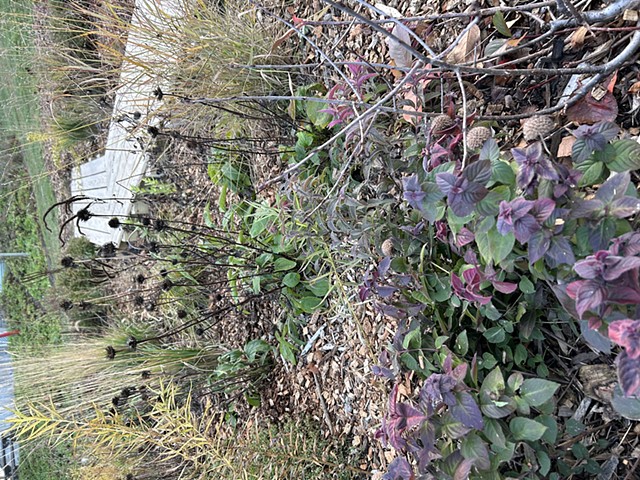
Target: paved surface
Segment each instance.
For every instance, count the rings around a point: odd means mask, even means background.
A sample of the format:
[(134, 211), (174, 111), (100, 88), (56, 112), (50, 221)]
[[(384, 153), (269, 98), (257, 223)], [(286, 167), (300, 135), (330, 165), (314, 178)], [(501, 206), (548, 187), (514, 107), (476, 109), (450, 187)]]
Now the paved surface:
[(80, 222), (80, 231), (74, 226), (76, 237), (84, 233), (94, 244), (101, 245), (111, 242), (117, 245), (123, 240), (123, 228), (111, 229), (107, 222), (114, 217), (125, 218), (131, 213), (134, 196), (133, 189), (140, 184), (147, 168), (148, 148), (152, 142), (146, 128), (159, 122), (156, 113), (162, 102), (155, 97), (154, 91), (159, 87), (166, 91), (169, 81), (162, 75), (168, 62), (172, 62), (171, 46), (158, 31), (168, 32), (177, 28), (180, 15), (179, 0), (137, 0), (133, 16), (120, 77), (120, 86), (116, 93), (114, 108), (104, 155), (75, 168), (72, 174), (71, 187), (72, 195), (84, 195), (92, 199), (73, 203), (73, 214), (87, 207), (93, 216), (86, 222)]

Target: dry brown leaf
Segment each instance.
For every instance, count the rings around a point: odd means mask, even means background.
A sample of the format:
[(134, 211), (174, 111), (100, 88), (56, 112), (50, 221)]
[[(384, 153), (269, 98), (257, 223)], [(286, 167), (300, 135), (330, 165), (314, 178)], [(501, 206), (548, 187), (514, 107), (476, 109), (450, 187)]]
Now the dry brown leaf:
[[(388, 41), (389, 51), (389, 55), (394, 62), (396, 66), (403, 67), (410, 67), (413, 59), (412, 54), (408, 51), (396, 40), (389, 38)], [(406, 28), (401, 28), (397, 25), (395, 25), (392, 32), (394, 36), (407, 45), (411, 45), (411, 42), (409, 34)]]
[(558, 158), (567, 157), (571, 157), (572, 153), (573, 144), (575, 143), (576, 139), (573, 135), (564, 137), (559, 145), (557, 155)]
[(588, 29), (584, 26), (580, 26), (577, 30), (572, 33), (569, 38), (570, 44), (573, 49), (577, 49), (581, 48), (584, 43), (585, 38), (587, 33), (588, 33)]
[(568, 120), (579, 124), (594, 124), (601, 121), (605, 121), (614, 122), (618, 113), (618, 106), (615, 98), (611, 92), (607, 91), (600, 100), (596, 100), (590, 93), (566, 111)]
[(398, 18), (403, 18), (403, 15), (396, 8), (390, 7), (385, 4), (381, 3), (375, 3), (375, 8), (381, 11), (386, 15), (390, 17), (400, 19)]
[[(413, 90), (408, 90), (403, 94), (403, 98), (408, 101), (412, 103), (412, 105), (410, 104), (403, 105), (402, 110), (408, 112), (422, 112), (422, 107), (420, 101), (418, 97)], [(419, 120), (419, 116), (408, 114), (403, 114), (403, 119), (412, 125), (416, 125)]]
[(447, 56), (447, 62), (455, 64), (468, 62), (473, 60), (476, 47), (480, 44), (481, 34), (480, 28), (476, 25), (473, 25), (461, 39), (458, 44)]
[(632, 85), (631, 86), (628, 91), (633, 94), (640, 93), (640, 81), (636, 82)]

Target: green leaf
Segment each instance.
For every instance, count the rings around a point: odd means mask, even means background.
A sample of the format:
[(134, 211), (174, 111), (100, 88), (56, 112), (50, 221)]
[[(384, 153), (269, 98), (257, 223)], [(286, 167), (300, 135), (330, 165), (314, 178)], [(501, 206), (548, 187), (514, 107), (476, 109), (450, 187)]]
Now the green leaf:
[(551, 461), (549, 455), (545, 451), (541, 450), (536, 450), (536, 456), (538, 461), (539, 467), (538, 474), (539, 472), (542, 476), (546, 476), (549, 472), (551, 468)]
[(513, 185), (515, 182), (515, 174), (512, 168), (508, 163), (501, 161), (497, 161), (492, 164), (491, 180), (495, 182), (500, 183), (506, 185)]
[(279, 344), (279, 352), (283, 359), (288, 362), (294, 365), (296, 364), (295, 347), (285, 339), (281, 337), (278, 338)]
[(222, 185), (220, 189), (219, 197), (218, 202), (218, 207), (221, 212), (225, 212), (227, 209), (227, 202), (228, 186), (226, 185)]
[(501, 449), (506, 447), (506, 438), (502, 427), (500, 423), (497, 419), (489, 418), (484, 418), (484, 427), (483, 432), (486, 437), (492, 444)]
[(555, 445), (558, 433), (558, 426), (556, 421), (554, 417), (550, 415), (541, 415), (536, 418), (536, 420), (546, 426), (547, 428), (542, 438), (546, 442), (550, 445)]
[(477, 233), (475, 239), (479, 252), (486, 263), (493, 263), (496, 265), (506, 258), (513, 249), (515, 242), (515, 237), (512, 231), (505, 235), (499, 233), (495, 227), (495, 220), (490, 217), (486, 217), (479, 225), (478, 230), (481, 231), (489, 225), (492, 227), (487, 229), (485, 234)]
[(519, 366), (523, 364), (527, 359), (528, 357), (528, 353), (526, 349), (523, 345), (519, 343), (516, 347), (515, 349), (514, 356), (514, 362)]
[(468, 339), (466, 330), (465, 330), (457, 336), (454, 347), (454, 350), (458, 355), (463, 356), (467, 354), (469, 347)]
[(583, 423), (572, 418), (569, 418), (565, 424), (565, 432), (570, 436), (574, 437), (578, 435), (584, 431), (586, 427)]
[(435, 347), (436, 349), (440, 349), (445, 343), (449, 338), (449, 336), (438, 336), (435, 340)]
[(481, 392), (492, 394), (498, 394), (502, 392), (506, 387), (503, 375), (499, 367), (497, 367), (489, 373), (485, 378), (481, 386)]
[(583, 176), (579, 179), (579, 186), (581, 187), (594, 185), (594, 184), (598, 183), (601, 178), (603, 172), (604, 164), (601, 162), (598, 162), (591, 164), (584, 170), (581, 170), (578, 166), (578, 170), (583, 172)]
[(607, 167), (614, 172), (622, 172), (640, 169), (640, 143), (634, 140), (628, 139), (624, 139), (622, 140), (617, 140), (611, 143), (612, 146), (615, 151), (615, 156), (611, 161), (607, 162)]
[(320, 112), (320, 110), (327, 109), (328, 105), (323, 102), (310, 101), (306, 101), (305, 104), (306, 114), (308, 118), (314, 126), (320, 129), (324, 129), (330, 123), (332, 118), (330, 114), (326, 112)]
[(282, 283), (286, 286), (290, 288), (294, 288), (299, 284), (300, 280), (300, 274), (296, 272), (288, 272), (283, 278)]
[(301, 310), (306, 313), (311, 313), (315, 312), (322, 303), (324, 299), (315, 297), (308, 296), (301, 299), (299, 303)]
[(479, 160), (489, 160), (493, 163), (500, 161), (500, 149), (498, 144), (494, 138), (490, 138), (485, 142), (480, 151), (479, 156)]
[(493, 24), (497, 31), (502, 35), (506, 37), (511, 37), (512, 33), (507, 25), (502, 12), (498, 10), (494, 15), (492, 19)]
[(248, 393), (245, 393), (245, 398), (248, 404), (253, 407), (260, 407), (261, 403), (261, 399), (259, 395), (260, 394), (254, 394), (252, 395)]
[(576, 442), (571, 448), (571, 450), (574, 456), (579, 460), (583, 460), (589, 457), (589, 452), (587, 448), (580, 442)]
[(249, 361), (253, 362), (261, 354), (269, 352), (271, 350), (271, 346), (265, 341), (260, 339), (255, 339), (248, 342), (244, 347), (244, 351)]
[(297, 264), (295, 261), (282, 257), (278, 257), (274, 262), (274, 271), (277, 272), (290, 270), (297, 266)]
[(259, 276), (254, 276), (252, 279), (252, 284), (253, 294), (255, 295), (259, 295), (261, 290), (261, 277)]
[(400, 360), (403, 365), (409, 370), (419, 372), (423, 372), (423, 369), (421, 368), (419, 363), (413, 355), (407, 352), (405, 352), (400, 355)]
[(519, 284), (519, 288), (523, 294), (531, 294), (535, 293), (535, 287), (534, 285), (528, 277), (527, 277), (522, 276), (520, 281)]
[(475, 465), (481, 470), (487, 469), (490, 467), (489, 454), (486, 444), (476, 433), (470, 433), (463, 438), (461, 445), (461, 453), (463, 457), (469, 460), (473, 460)]
[(330, 287), (330, 283), (328, 277), (318, 278), (313, 280), (308, 283), (307, 287), (315, 296), (320, 297), (325, 297), (329, 293)]
[[(513, 372), (509, 377), (507, 381), (507, 384), (511, 392), (516, 392), (521, 386), (524, 380), (522, 373), (518, 372)], [(517, 345), (521, 347), (521, 344)]]
[(523, 399), (525, 399), (530, 406), (536, 407), (548, 401), (554, 394), (560, 385), (554, 382), (538, 378), (526, 379), (520, 388), (520, 393)]
[(448, 437), (455, 439), (460, 438), (464, 436), (469, 433), (469, 428), (465, 426), (459, 421), (453, 418), (451, 414), (447, 412), (446, 414), (441, 417), (441, 427), (443, 436)]
[(493, 343), (500, 343), (504, 341), (506, 337), (505, 331), (501, 326), (496, 326), (490, 328), (483, 333), (483, 335), (487, 340), (488, 342)]
[(515, 417), (509, 422), (509, 427), (516, 440), (533, 441), (539, 440), (544, 434), (547, 429), (546, 426), (534, 420), (521, 417)]
[(498, 215), (499, 211), (499, 205), (502, 200), (509, 201), (511, 198), (511, 193), (510, 186), (504, 185), (500, 185), (493, 188), (480, 202), (476, 204), (476, 212), (485, 217), (494, 217)]
[(404, 338), (402, 344), (403, 348), (408, 350), (419, 349), (421, 346), (421, 332), (419, 328), (415, 328), (407, 333)]
[(517, 407), (515, 400), (504, 395), (500, 395), (497, 399), (486, 392), (481, 392), (479, 397), (480, 399), (480, 407), (484, 416), (495, 419), (507, 417), (515, 411)]

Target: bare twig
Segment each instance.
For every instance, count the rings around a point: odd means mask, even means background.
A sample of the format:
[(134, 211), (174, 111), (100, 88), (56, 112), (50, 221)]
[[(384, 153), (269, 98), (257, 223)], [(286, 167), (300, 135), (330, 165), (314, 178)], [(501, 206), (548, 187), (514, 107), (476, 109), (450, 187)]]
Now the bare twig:
[(591, 24), (605, 22), (620, 16), (626, 9), (635, 9), (640, 7), (640, 0), (619, 0), (611, 4), (600, 10), (588, 11), (580, 14), (581, 19), (579, 20), (575, 17), (556, 20), (550, 23), (550, 29), (555, 30), (572, 26), (576, 26), (583, 21), (587, 24)]
[[(481, 9), (474, 12), (454, 12), (421, 16), (403, 17), (395, 19), (405, 22), (420, 21), (429, 21), (446, 19), (465, 18), (477, 16), (485, 16), (492, 15), (498, 12), (517, 12), (528, 11), (547, 7), (556, 6), (556, 0), (551, 0), (513, 7), (503, 6)], [(348, 25), (352, 23), (352, 19), (347, 21), (305, 21), (305, 25), (326, 25), (331, 26)], [(371, 22), (378, 24), (384, 24), (393, 23), (393, 20), (387, 19), (371, 20)], [(365, 23), (363, 22), (355, 22), (358, 23)]]
[(467, 143), (467, 102), (466, 93), (463, 81), (460, 72), (456, 69), (454, 72), (458, 81), (459, 87), (461, 91), (463, 112), (462, 119), (463, 123), (462, 127), (463, 141), (463, 157), (461, 167), (462, 170), (464, 170), (468, 154)]
[[(190, 99), (185, 97), (181, 100), (186, 103), (203, 105), (208, 106), (213, 106), (221, 103), (234, 102), (267, 101), (303, 101), (333, 105), (356, 105), (368, 109), (375, 105), (364, 102), (357, 102), (345, 99), (329, 99), (322, 97), (299, 96), (293, 95), (282, 96), (278, 95), (267, 95), (265, 96), (240, 96), (217, 98), (211, 98), (207, 97)], [(430, 117), (437, 116), (437, 113), (419, 112), (399, 110), (398, 108), (380, 106), (376, 108), (381, 112), (390, 113), (399, 113), (419, 117)], [(223, 140), (229, 142), (232, 140)]]

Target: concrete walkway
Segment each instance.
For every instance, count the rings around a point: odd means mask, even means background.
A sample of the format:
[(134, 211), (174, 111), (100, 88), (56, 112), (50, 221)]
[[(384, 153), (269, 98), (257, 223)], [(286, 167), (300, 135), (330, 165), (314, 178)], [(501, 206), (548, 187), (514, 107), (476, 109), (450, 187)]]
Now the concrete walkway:
[[(103, 245), (110, 242), (117, 245), (123, 240), (123, 228), (112, 229), (108, 225), (109, 219), (115, 217), (125, 218), (131, 213), (134, 196), (132, 189), (139, 185), (147, 169), (148, 149), (153, 142), (146, 128), (159, 123), (155, 114), (162, 103), (153, 93), (158, 87), (167, 92), (169, 80), (163, 76), (168, 62), (173, 62), (175, 55), (171, 50), (172, 46), (159, 32), (169, 32), (179, 29), (183, 0), (137, 0), (121, 69), (120, 85), (116, 93), (113, 112), (104, 155), (75, 168), (72, 173), (71, 190), (72, 195), (82, 195), (97, 199), (73, 203), (73, 214), (86, 207), (94, 216), (87, 222), (80, 222), (81, 232), (94, 244)], [(81, 235), (74, 226), (76, 236)]]

